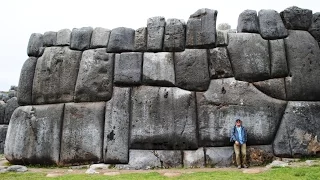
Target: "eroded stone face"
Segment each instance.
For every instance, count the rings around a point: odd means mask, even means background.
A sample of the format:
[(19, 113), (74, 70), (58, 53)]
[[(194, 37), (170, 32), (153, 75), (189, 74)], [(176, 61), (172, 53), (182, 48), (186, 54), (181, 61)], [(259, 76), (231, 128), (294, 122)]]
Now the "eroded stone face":
[(94, 29), (92, 33), (90, 48), (106, 48), (108, 43), (111, 31), (111, 30), (99, 27), (98, 27)]
[(43, 43), (44, 43), (43, 39), (43, 35), (39, 33), (35, 33), (31, 34), (31, 35), (29, 39), (28, 47), (27, 48), (27, 52), (28, 56), (33, 57), (38, 57), (42, 55), (44, 49), (43, 46), (44, 46)]
[(127, 53), (116, 54), (115, 56), (115, 60), (114, 77), (114, 83), (117, 85), (137, 85), (141, 84), (142, 78), (142, 72), (143, 54), (138, 52), (129, 52)]
[(259, 11), (258, 16), (260, 29), (260, 33), (263, 38), (269, 40), (280, 39), (284, 38), (288, 36), (288, 32), (285, 26), (284, 25), (279, 13), (277, 11), (273, 10), (267, 10), (263, 9)]
[(166, 21), (165, 23), (165, 18), (160, 16), (156, 16), (158, 17), (153, 17), (148, 19), (147, 24), (147, 49), (148, 51), (157, 52), (162, 50), (163, 44), (164, 35), (165, 27)]
[(134, 30), (130, 28), (120, 27), (118, 28), (112, 29), (109, 40), (108, 44), (107, 51), (111, 53), (122, 52), (132, 51), (134, 50), (134, 46), (135, 30)]
[(245, 10), (239, 15), (238, 20), (237, 31), (238, 33), (243, 32), (255, 33), (259, 33), (259, 29), (260, 30), (258, 21), (257, 12), (254, 10)]
[(78, 28), (80, 29), (75, 28), (72, 30), (70, 42), (70, 47), (71, 49), (80, 50), (82, 51), (87, 49), (90, 47), (92, 32), (93, 32), (93, 28), (91, 27), (84, 27), (82, 28)]
[(184, 21), (183, 20), (175, 19), (168, 19), (166, 23), (165, 29), (164, 40), (163, 50), (166, 51), (171, 51), (175, 52), (182, 51), (185, 49), (185, 29), (186, 25)]
[(294, 6), (287, 8), (280, 13), (282, 19), (287, 29), (304, 30), (306, 30), (307, 31), (311, 23), (312, 15), (312, 11), (307, 9), (304, 9)]
[(4, 152), (5, 141), (8, 127), (8, 125), (0, 125), (0, 154), (3, 154)]

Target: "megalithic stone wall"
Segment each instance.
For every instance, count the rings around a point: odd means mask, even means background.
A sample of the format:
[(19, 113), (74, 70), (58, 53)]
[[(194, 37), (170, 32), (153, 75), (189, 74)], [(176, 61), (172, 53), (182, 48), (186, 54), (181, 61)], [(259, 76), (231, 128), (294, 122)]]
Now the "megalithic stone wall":
[(123, 27), (112, 29), (85, 27), (71, 30), (65, 29), (55, 32), (31, 35), (27, 51), (30, 57), (22, 68), (18, 96), (18, 101), (22, 106), (15, 110), (9, 126), (5, 146), (5, 156), (12, 164), (32, 163), (65, 165), (102, 162), (109, 164), (116, 164), (117, 168), (178, 167), (231, 166), (232, 162), (233, 150), (232, 144), (229, 140), (231, 130), (234, 126), (235, 119), (240, 118), (248, 132), (248, 144), (249, 162), (253, 165), (259, 165), (275, 156), (288, 157), (319, 155), (320, 149), (320, 61), (319, 36), (320, 28), (319, 13), (295, 7), (290, 7), (280, 13), (273, 10), (247, 10), (240, 14), (238, 22), (237, 32), (224, 23), (216, 28), (217, 10), (201, 9), (192, 14), (187, 22), (177, 19), (167, 19), (160, 16), (147, 19), (147, 26), (136, 30)]

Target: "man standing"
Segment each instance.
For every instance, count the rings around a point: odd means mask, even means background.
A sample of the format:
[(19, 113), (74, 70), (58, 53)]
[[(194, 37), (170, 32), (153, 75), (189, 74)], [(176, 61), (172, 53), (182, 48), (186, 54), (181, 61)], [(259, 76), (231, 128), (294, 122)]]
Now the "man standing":
[[(237, 119), (235, 125), (232, 130), (231, 132), (231, 136), (230, 141), (233, 142), (234, 142), (234, 149), (236, 156), (236, 162), (239, 170), (241, 168), (241, 164), (243, 165), (242, 166), (242, 167), (247, 168), (246, 161), (246, 148), (247, 134), (246, 130), (242, 125), (242, 121), (239, 119)], [(242, 157), (240, 160), (240, 153)], [(241, 159), (242, 159), (242, 163), (241, 162)]]

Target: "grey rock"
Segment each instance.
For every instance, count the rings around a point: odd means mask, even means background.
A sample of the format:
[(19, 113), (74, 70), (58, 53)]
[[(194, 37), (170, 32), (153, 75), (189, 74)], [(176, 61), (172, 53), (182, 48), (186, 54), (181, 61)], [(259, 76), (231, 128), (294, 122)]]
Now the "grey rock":
[(311, 24), (308, 31), (310, 32), (310, 33), (319, 43), (320, 45), (320, 12), (315, 13), (313, 14)]
[(208, 88), (210, 81), (207, 56), (207, 50), (205, 49), (186, 49), (186, 50), (182, 52), (178, 52), (174, 54), (175, 66), (175, 78), (176, 86), (177, 86), (183, 89), (195, 91), (204, 91)]
[(189, 19), (187, 23), (186, 36), (186, 47), (189, 48), (213, 48), (215, 47), (216, 37), (216, 23), (217, 13), (219, 13), (215, 10), (207, 9), (198, 9), (194, 14), (190, 15)]
[(243, 32), (255, 33), (259, 33), (260, 28), (259, 27), (259, 23), (257, 15), (257, 12), (254, 10), (245, 10), (239, 15), (238, 20), (237, 31), (238, 33)]
[(17, 93), (15, 90), (9, 90), (8, 92), (8, 96), (9, 98), (16, 97)]
[(133, 51), (134, 49), (135, 30), (134, 30), (130, 28), (120, 27), (118, 28), (112, 29), (110, 36), (110, 39), (109, 39), (107, 51), (110, 52), (122, 52)]
[(185, 31), (186, 25), (184, 21), (183, 20), (175, 19), (168, 19), (166, 22), (164, 37), (164, 41), (163, 48), (164, 51), (170, 51), (176, 52), (183, 51), (185, 48), (185, 36), (186, 38)]
[(5, 114), (6, 103), (4, 101), (0, 100), (0, 124), (4, 124)]
[(38, 104), (43, 104), (65, 102), (72, 102), (74, 97), (74, 92), (78, 73), (81, 57), (82, 52), (80, 51), (71, 50), (67, 47), (48, 47), (40, 58), (38, 58), (34, 76), (33, 85), (33, 93), (32, 95), (33, 103)]
[(43, 36), (43, 44), (45, 47), (54, 46), (57, 44), (57, 32), (49, 31), (50, 32), (45, 32)]
[(44, 46), (43, 35), (38, 33), (35, 33), (31, 34), (28, 44), (27, 51), (28, 56), (38, 57), (42, 55), (44, 49), (43, 46)]
[(278, 167), (288, 167), (289, 165), (289, 163), (277, 160), (274, 160), (274, 161), (266, 166), (267, 168)]
[(6, 103), (5, 109), (4, 124), (9, 124), (11, 117), (14, 111), (18, 106), (19, 108), (19, 105), (16, 97), (12, 97), (14, 98), (10, 98)]
[(287, 29), (301, 30), (305, 30), (307, 31), (311, 24), (312, 14), (312, 10), (306, 9), (304, 9), (294, 6), (287, 8), (281, 12), (280, 13), (282, 19), (284, 24)]
[(207, 147), (209, 148), (205, 148), (206, 164), (207, 167), (228, 167), (232, 165), (232, 160), (234, 152), (234, 151), (233, 147)]
[(170, 151), (172, 150), (155, 150), (154, 153), (159, 159), (161, 163), (163, 169), (164, 168), (182, 168), (182, 161), (183, 163), (182, 156), (182, 151), (178, 150)]
[(110, 167), (110, 165), (108, 164), (103, 164), (99, 163), (101, 164), (94, 164), (90, 165), (90, 169), (96, 170), (99, 169), (109, 169)]
[(219, 25), (218, 23), (217, 30), (227, 30), (231, 29), (231, 26), (227, 23), (220, 23)]
[(21, 70), (19, 84), (19, 88), (17, 94), (18, 104), (23, 105), (28, 105), (32, 104), (32, 89), (34, 76), (37, 60), (37, 58), (31, 57), (25, 61)]
[(269, 40), (280, 39), (284, 38), (288, 36), (288, 32), (284, 25), (282, 20), (278, 12), (274, 10), (266, 10), (262, 9), (264, 10), (260, 10), (258, 14), (260, 30), (260, 33), (263, 38)]
[(0, 125), (0, 154), (3, 154), (4, 152), (5, 142), (8, 126), (9, 125)]
[(90, 48), (106, 48), (108, 43), (111, 31), (111, 30), (99, 27), (98, 27), (94, 29), (92, 33)]
[(132, 91), (132, 111), (130, 143), (130, 148), (139, 149), (177, 150), (180, 149), (196, 149), (197, 147), (195, 98), (194, 93), (177, 88), (154, 87), (148, 86), (141, 86), (137, 87), (134, 87)]
[(142, 169), (148, 169), (161, 168), (161, 163), (159, 158), (155, 155), (154, 151), (148, 150), (130, 150), (129, 153), (129, 163), (126, 165), (116, 165), (116, 168), (121, 169), (137, 169), (135, 170)]
[(142, 74), (142, 70), (143, 54), (138, 52), (130, 52), (126, 53), (116, 54), (115, 58), (114, 79), (114, 83), (118, 85), (137, 85), (141, 84)]
[(320, 102), (289, 101), (274, 141), (273, 143), (274, 155), (281, 157), (296, 157), (316, 155), (320, 152), (320, 144), (317, 138), (320, 137), (320, 132), (319, 130), (320, 126), (319, 122), (320, 118), (320, 114), (319, 110), (320, 106)]
[(95, 103), (69, 103), (65, 104), (64, 119), (62, 129), (60, 160), (61, 165), (89, 164), (101, 162), (103, 161), (102, 153), (103, 145), (103, 134), (104, 118), (105, 102), (97, 102)]
[(232, 77), (233, 75), (233, 73), (230, 61), (227, 50), (225, 47), (217, 47), (219, 48), (210, 49), (208, 50), (209, 62), (209, 66), (210, 78), (214, 79), (219, 78), (223, 78)]
[(26, 172), (28, 170), (26, 166), (18, 165), (13, 165), (11, 166), (10, 166), (6, 169), (8, 173), (9, 172)]
[(320, 63), (319, 59), (320, 55), (320, 50), (318, 44), (312, 36), (308, 32), (304, 31), (293, 30), (289, 30), (289, 36), (285, 39), (287, 58), (289, 70), (289, 77), (286, 78), (286, 91), (288, 100), (302, 100), (311, 101), (320, 100), (320, 86), (318, 78), (320, 77)]
[(270, 78), (270, 63), (269, 56), (268, 41), (261, 38), (261, 36), (257, 34), (247, 33), (230, 33), (229, 36), (229, 44), (227, 48), (229, 53), (235, 79), (245, 81), (251, 82), (265, 80)]
[(184, 167), (189, 168), (200, 168), (205, 167), (205, 159), (204, 150), (203, 148), (199, 148), (199, 149), (192, 151), (183, 151), (183, 161)]
[(199, 132), (199, 146), (226, 146), (230, 145), (230, 133), (234, 125), (235, 119), (239, 118), (243, 121), (243, 125), (247, 128), (248, 138), (247, 145), (262, 145), (269, 144), (272, 142), (285, 109), (287, 103), (286, 102), (269, 97), (262, 93), (250, 83), (241, 81), (237, 81), (233, 78), (211, 80), (209, 89), (205, 92), (197, 92), (197, 100)]
[(165, 23), (165, 18), (160, 16), (156, 16), (158, 17), (153, 17), (148, 19), (147, 24), (147, 50), (150, 51), (156, 52), (158, 51), (162, 51), (164, 35), (165, 27), (166, 21)]
[(174, 86), (175, 82), (175, 73), (174, 68), (173, 53), (167, 52), (161, 52), (157, 53), (144, 53), (143, 60), (143, 84), (147, 85), (166, 86)]
[(223, 47), (228, 45), (228, 33), (232, 33), (234, 31), (230, 30), (217, 30), (216, 33), (217, 34), (216, 41), (216, 46), (219, 47)]
[(286, 100), (285, 82), (284, 78), (276, 78), (267, 80), (263, 81), (255, 82), (253, 84), (254, 86), (265, 94), (269, 96), (277, 99)]
[(93, 174), (100, 173), (98, 172), (93, 169), (89, 168), (90, 169), (87, 169), (85, 173), (88, 174)]
[(87, 50), (83, 52), (78, 75), (77, 82), (75, 88), (75, 96), (74, 98), (75, 102), (83, 102), (106, 101), (110, 100), (112, 96), (113, 84), (113, 74), (114, 54), (107, 53), (105, 48), (97, 48), (99, 49)]
[(271, 76), (272, 78), (285, 77), (288, 75), (288, 70), (286, 56), (285, 45), (283, 39), (280, 39), (276, 40), (269, 40), (269, 52), (271, 64)]
[(10, 86), (10, 90), (17, 91), (18, 90), (18, 86), (12, 85)]
[(61, 29), (63, 30), (59, 30), (57, 33), (57, 45), (60, 46), (69, 46), (70, 44), (71, 35), (71, 31), (68, 29)]
[(273, 153), (273, 149), (272, 145), (262, 145), (258, 146), (251, 146), (247, 147), (247, 156), (248, 162), (250, 165), (251, 166), (259, 166), (264, 165), (271, 162), (275, 158)]
[(136, 30), (135, 31), (134, 46), (134, 50), (137, 51), (146, 51), (147, 49), (147, 28), (145, 27), (141, 27), (143, 28), (140, 28)]
[(8, 128), (7, 136), (5, 146), (5, 156), (7, 160), (11, 163), (16, 164), (47, 164), (58, 164), (60, 151), (61, 123), (62, 125), (63, 110), (64, 104), (55, 104), (53, 105), (25, 106), (21, 106), (14, 111), (11, 121)]
[(79, 29), (77, 28), (75, 28), (72, 30), (70, 42), (70, 48), (75, 50), (79, 50), (83, 51), (84, 50), (89, 49), (91, 41), (92, 31), (93, 33), (93, 28), (91, 27), (83, 27)]
[(131, 93), (130, 88), (123, 88), (115, 87), (113, 91), (113, 95), (111, 100), (106, 103), (105, 123), (104, 128), (104, 162), (109, 164), (122, 163), (128, 163), (129, 159), (128, 154), (129, 156), (129, 142), (130, 124), (129, 126), (130, 118), (130, 97)]

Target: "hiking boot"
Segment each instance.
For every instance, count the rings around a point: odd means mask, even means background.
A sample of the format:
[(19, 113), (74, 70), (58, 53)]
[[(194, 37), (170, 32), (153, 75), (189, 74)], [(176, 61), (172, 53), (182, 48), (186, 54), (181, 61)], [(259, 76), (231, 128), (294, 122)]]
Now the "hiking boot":
[(241, 169), (241, 166), (240, 165), (236, 168)]
[(243, 168), (248, 168), (248, 166), (247, 165), (243, 165)]

